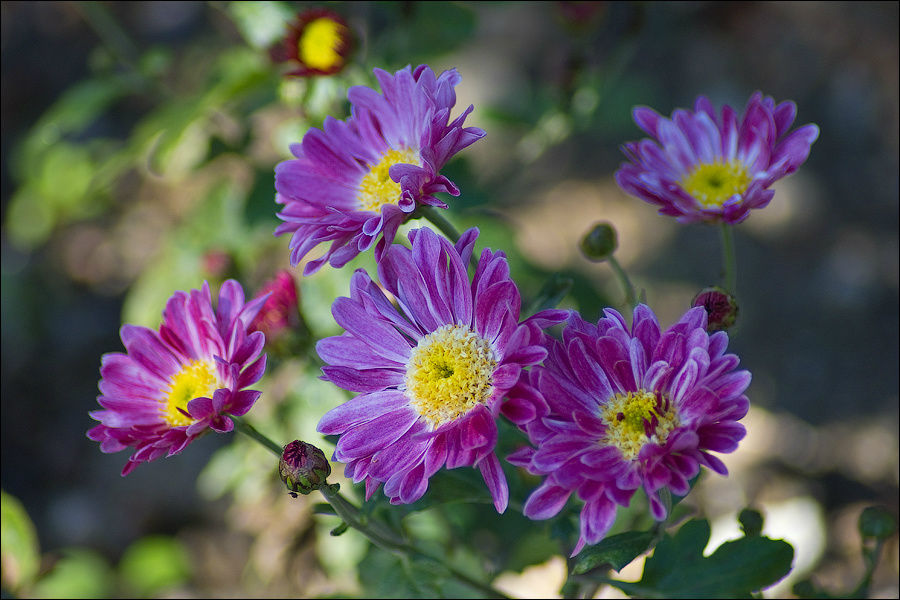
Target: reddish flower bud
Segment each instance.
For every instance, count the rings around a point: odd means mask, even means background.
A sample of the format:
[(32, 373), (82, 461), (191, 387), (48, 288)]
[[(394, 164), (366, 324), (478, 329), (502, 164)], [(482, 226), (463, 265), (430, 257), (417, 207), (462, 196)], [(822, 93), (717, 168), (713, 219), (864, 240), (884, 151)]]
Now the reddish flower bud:
[(707, 331), (711, 332), (725, 330), (734, 325), (738, 314), (738, 305), (735, 297), (722, 288), (714, 286), (703, 289), (693, 300), (692, 307), (703, 306), (708, 316)]
[(280, 270), (275, 277), (264, 285), (257, 294), (257, 298), (266, 294), (270, 294), (260, 311), (250, 325), (249, 330), (254, 331), (262, 331), (268, 341), (275, 340), (287, 330), (296, 326), (299, 322), (297, 286), (290, 272), (286, 270)]
[(325, 485), (327, 477), (331, 474), (331, 465), (321, 450), (315, 446), (296, 439), (284, 447), (283, 454), (279, 464), (279, 475), (294, 497), (298, 492), (305, 495)]

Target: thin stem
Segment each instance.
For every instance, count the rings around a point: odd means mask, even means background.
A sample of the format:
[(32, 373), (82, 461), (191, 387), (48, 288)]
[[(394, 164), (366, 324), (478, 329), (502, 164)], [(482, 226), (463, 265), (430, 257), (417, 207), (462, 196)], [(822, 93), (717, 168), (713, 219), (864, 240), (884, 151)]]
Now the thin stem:
[(283, 447), (279, 445), (264, 435), (259, 432), (251, 425), (239, 417), (231, 416), (237, 430), (258, 442), (276, 455), (280, 459), (283, 453)]
[(873, 549), (869, 550), (864, 547), (863, 554), (866, 569), (862, 579), (854, 591), (849, 594), (849, 598), (863, 598), (868, 597), (869, 588), (884, 545), (884, 539), (878, 539)]
[(725, 285), (725, 289), (732, 294), (736, 293), (736, 258), (734, 249), (733, 234), (733, 230), (732, 226), (726, 223), (722, 223), (720, 228), (722, 239)]
[(472, 578), (451, 566), (443, 559), (433, 556), (406, 542), (394, 533), (379, 523), (371, 522), (366, 518), (362, 517), (358, 508), (343, 497), (338, 491), (339, 486), (332, 484), (327, 484), (319, 489), (320, 491), (333, 508), (339, 517), (346, 523), (363, 534), (372, 542), (386, 550), (407, 555), (414, 555), (439, 563), (452, 574), (455, 578), (484, 593), (486, 597), (495, 598), (508, 598), (489, 585)]
[[(455, 578), (484, 593), (487, 598), (508, 598), (489, 585), (476, 580), (448, 565), (445, 560), (433, 556), (408, 543), (395, 533), (381, 523), (369, 521), (367, 517), (362, 516), (359, 509), (340, 494), (338, 484), (324, 484), (319, 490), (341, 519), (348, 525), (359, 531), (371, 541), (383, 549), (408, 555), (416, 555), (443, 565)], [(283, 448), (259, 432), (243, 419), (232, 416), (237, 430), (258, 442), (274, 453), (280, 459), (283, 453)]]
[[(415, 212), (420, 216), (423, 217), (431, 223), (449, 239), (455, 244), (460, 239), (461, 235), (452, 224), (439, 213), (433, 206), (425, 205), (420, 205)], [(473, 251), (470, 260), (472, 266), (477, 269), (478, 259)]]
[(136, 64), (138, 57), (138, 51), (126, 32), (122, 29), (104, 5), (98, 2), (78, 2), (77, 7), (91, 28), (95, 31), (112, 54), (122, 63), (136, 70)]
[(626, 303), (632, 308), (636, 307), (637, 302), (634, 288), (626, 273), (614, 256), (610, 255), (606, 260), (609, 262), (610, 266), (618, 278), (624, 290), (626, 298), (625, 299)]
[(419, 214), (430, 222), (442, 232), (447, 237), (454, 243), (458, 241), (461, 235), (452, 224), (439, 213), (434, 207), (427, 205), (420, 205), (417, 210)]

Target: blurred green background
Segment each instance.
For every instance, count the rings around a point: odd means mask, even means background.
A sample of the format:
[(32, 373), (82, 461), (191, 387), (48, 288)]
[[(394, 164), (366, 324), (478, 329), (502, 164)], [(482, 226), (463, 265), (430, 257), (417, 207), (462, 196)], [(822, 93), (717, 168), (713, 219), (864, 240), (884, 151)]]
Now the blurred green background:
[[(621, 290), (605, 265), (588, 262), (577, 253), (578, 241), (594, 221), (608, 220), (618, 228), (620, 260), (665, 325), (677, 319), (700, 288), (719, 280), (719, 232), (703, 225), (680, 226), (617, 189), (611, 176), (623, 159), (619, 144), (643, 136), (629, 116), (635, 104), (649, 105), (665, 115), (702, 95), (741, 108), (753, 91), (798, 102), (797, 126), (814, 121), (822, 130), (807, 163), (778, 185), (772, 205), (754, 213), (736, 231), (741, 314), (730, 344), (753, 374), (748, 438), (727, 460), (730, 478), (705, 477), (688, 501), (713, 523), (714, 539), (736, 534), (735, 513), (748, 504), (763, 510), (769, 536), (787, 538), (796, 548), (795, 574), (836, 592), (850, 588), (864, 570), (854, 523), (865, 505), (882, 504), (897, 512), (898, 482), (898, 3), (590, 2), (494, 3), (328, 3), (354, 30), (357, 49), (340, 75), (305, 80), (285, 79), (266, 51), (306, 3), (154, 2), (52, 3), (2, 2), (2, 455), (4, 588), (29, 597), (354, 595), (384, 566), (370, 555), (354, 532), (331, 538), (329, 519), (311, 518), (311, 501), (286, 497), (265, 452), (229, 435), (204, 437), (176, 458), (149, 463), (121, 479), (125, 454), (103, 455), (85, 436), (96, 401), (100, 354), (123, 349), (116, 333), (124, 321), (155, 327), (170, 293), (235, 276), (250, 294), (287, 263), (287, 239), (275, 239), (274, 165), (289, 157), (288, 146), (329, 114), (344, 118), (348, 86), (374, 83), (371, 71), (427, 63), (437, 71), (456, 66), (461, 74), (457, 113), (473, 102), (476, 108), (467, 122), (489, 133), (447, 166), (447, 174), (463, 191), (447, 216), (460, 227), (480, 226), (483, 244), (506, 250), (526, 301), (555, 273), (577, 282), (562, 303), (595, 320), (604, 306), (622, 306)], [(305, 358), (277, 351), (250, 419), (281, 443), (300, 436), (314, 442), (317, 418), (347, 396), (316, 379), (317, 371)], [(329, 311), (333, 297), (346, 294), (350, 270), (326, 269), (308, 280), (298, 277), (302, 309), (317, 338), (338, 332)], [(538, 570), (504, 574), (503, 585), (511, 595), (544, 596), (558, 591), (561, 565), (538, 552), (517, 562)], [(898, 547), (896, 535), (888, 543), (871, 592), (878, 597), (898, 596)], [(441, 535), (434, 521), (418, 516), (406, 525), (426, 537)], [(372, 266), (368, 256), (349, 266)], [(775, 591), (790, 594), (790, 580)]]

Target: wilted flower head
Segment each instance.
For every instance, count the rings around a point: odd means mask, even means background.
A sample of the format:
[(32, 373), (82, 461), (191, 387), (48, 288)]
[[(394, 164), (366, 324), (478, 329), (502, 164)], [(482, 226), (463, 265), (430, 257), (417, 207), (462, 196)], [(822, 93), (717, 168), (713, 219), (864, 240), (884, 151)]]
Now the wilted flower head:
[(331, 11), (323, 9), (310, 9), (300, 14), (295, 22), (290, 25), (288, 33), (284, 40), (270, 51), (273, 60), (277, 62), (290, 62), (298, 65), (286, 75), (299, 76), (332, 75), (342, 70), (353, 47), (353, 37), (351, 31), (342, 17)]
[(572, 312), (560, 340), (547, 337), (548, 356), (543, 367), (532, 367), (527, 386), (533, 399), (533, 418), (524, 423), (518, 419), (536, 448), (526, 447), (509, 456), (509, 461), (546, 478), (525, 503), (524, 514), (533, 519), (547, 519), (559, 512), (573, 492), (585, 503), (581, 512), (581, 535), (573, 555), (585, 545), (600, 542), (614, 522), (618, 505), (628, 505), (637, 488), (644, 487), (654, 519), (664, 520), (667, 510), (659, 491), (665, 488), (678, 495), (688, 494), (690, 481), (702, 464), (721, 474), (728, 473), (723, 463), (709, 452), (733, 452), (746, 431), (737, 421), (746, 414), (749, 404), (743, 393), (750, 381), (750, 373), (737, 369), (738, 357), (726, 353), (727, 333), (707, 334), (705, 309), (692, 308), (675, 324), (663, 332), (649, 307), (637, 305), (630, 329), (620, 313), (608, 308), (597, 324), (588, 323)]
[(261, 352), (266, 339), (261, 332), (247, 334), (248, 325), (265, 301), (263, 297), (245, 304), (242, 287), (235, 280), (228, 280), (221, 287), (217, 307), (213, 308), (208, 284), (204, 282), (203, 289), (175, 293), (166, 305), (158, 332), (141, 326), (124, 325), (120, 334), (127, 353), (109, 353), (102, 356), (99, 404), (105, 409), (91, 412), (91, 417), (102, 423), (87, 432), (88, 437), (101, 443), (101, 451), (111, 454), (132, 446), (134, 451), (121, 474), (127, 475), (140, 463), (179, 453), (192, 441), (209, 429), (221, 432), (230, 431), (235, 424), (227, 415), (244, 415), (259, 397), (261, 392), (243, 389), (257, 382), (265, 371), (266, 357)]
[(304, 274), (315, 272), (326, 262), (339, 268), (381, 239), (376, 248), (376, 259), (391, 244), (398, 228), (419, 205), (448, 207), (434, 195), (440, 193), (459, 194), (457, 187), (439, 172), (452, 156), (484, 135), (482, 130), (462, 125), (472, 106), (451, 122), (450, 113), (456, 101), (454, 88), (461, 80), (456, 70), (449, 70), (436, 77), (429, 67), (421, 65), (414, 70), (407, 67), (392, 75), (379, 69), (374, 70), (383, 92), (363, 86), (353, 86), (347, 93), (352, 105), (352, 116), (343, 122), (326, 116), (323, 129), (310, 129), (301, 143), (292, 145), (291, 150), (295, 157), (276, 166), (276, 201), (285, 206), (277, 216), (285, 222), (276, 229), (276, 235), (291, 233), (291, 262), (295, 267), (310, 250), (322, 243), (331, 243), (324, 255), (306, 264)]
[(280, 270), (273, 279), (265, 283), (257, 294), (257, 297), (267, 296), (265, 302), (256, 316), (250, 324), (249, 331), (262, 331), (270, 342), (286, 330), (298, 324), (298, 294), (296, 284), (291, 273), (285, 270)]
[(636, 107), (632, 113), (636, 124), (653, 138), (624, 144), (623, 150), (630, 162), (622, 164), (615, 176), (620, 187), (627, 192), (659, 207), (660, 214), (675, 216), (681, 222), (714, 222), (737, 223), (746, 218), (750, 210), (765, 207), (775, 194), (769, 188), (775, 181), (792, 173), (806, 160), (819, 131), (816, 125), (807, 125), (788, 133), (796, 115), (796, 106), (791, 100), (776, 104), (773, 99), (756, 92), (751, 97), (741, 118), (726, 104), (718, 117), (711, 102), (704, 95), (697, 98), (693, 112), (679, 109), (668, 120), (648, 107)]
[(382, 484), (392, 503), (412, 503), (426, 492), (429, 478), (445, 465), (449, 469), (470, 465), (479, 468), (499, 512), (504, 512), (508, 501), (508, 485), (494, 451), (498, 434), (496, 422), (503, 396), (518, 380), (523, 367), (540, 362), (547, 353), (538, 343), (541, 333), (537, 326), (519, 325), (520, 296), (503, 253), (483, 250), (471, 284), (466, 270), (478, 232), (473, 228), (464, 233), (455, 246), (425, 227), (409, 233), (412, 249), (394, 244), (377, 267), (381, 283), (396, 300), (399, 311), (364, 270), (357, 270), (351, 281), (351, 296), (336, 299), (331, 312), (347, 333), (321, 340), (316, 349), (326, 364), (323, 378), (360, 395), (328, 412), (317, 425), (320, 433), (341, 435), (332, 459), (346, 463), (345, 475), (357, 482), (365, 480), (368, 498)]

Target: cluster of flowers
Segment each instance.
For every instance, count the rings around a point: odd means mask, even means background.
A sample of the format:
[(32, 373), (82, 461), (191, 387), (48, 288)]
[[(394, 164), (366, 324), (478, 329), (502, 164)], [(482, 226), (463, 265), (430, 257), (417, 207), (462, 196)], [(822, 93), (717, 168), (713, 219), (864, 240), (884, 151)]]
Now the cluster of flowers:
[[(339, 436), (332, 459), (345, 463), (346, 477), (365, 484), (367, 499), (381, 487), (392, 503), (412, 503), (426, 494), (430, 478), (442, 468), (474, 467), (480, 471), (498, 513), (506, 509), (510, 492), (496, 449), (501, 415), (525, 432), (532, 444), (504, 458), (544, 479), (523, 507), (528, 518), (545, 520), (557, 514), (574, 493), (582, 502), (580, 539), (573, 553), (604, 538), (617, 513), (643, 487), (656, 520), (667, 517), (663, 489), (683, 496), (702, 465), (725, 475), (725, 465), (709, 452), (732, 453), (746, 432), (738, 421), (747, 413), (750, 375), (727, 350), (727, 333), (709, 329), (704, 307), (692, 307), (675, 324), (663, 329), (649, 306), (636, 305), (630, 322), (611, 308), (594, 324), (572, 311), (550, 309), (522, 319), (520, 293), (503, 252), (485, 249), (473, 260), (479, 230), (472, 228), (451, 241), (428, 228), (410, 230), (407, 245), (394, 242), (398, 227), (425, 207), (448, 207), (436, 194), (459, 195), (457, 187), (440, 173), (448, 159), (485, 135), (481, 129), (463, 126), (471, 106), (451, 120), (459, 74), (453, 69), (437, 75), (425, 65), (392, 73), (374, 70), (382, 92), (362, 86), (350, 88), (351, 115), (345, 120), (326, 119), (322, 129), (312, 129), (276, 169), (277, 202), (283, 205), (277, 234), (290, 233), (291, 262), (295, 267), (316, 245), (329, 244), (321, 257), (306, 262), (305, 275), (328, 263), (336, 269), (374, 246), (377, 282), (362, 268), (352, 275), (349, 297), (336, 298), (331, 313), (346, 333), (318, 341), (324, 379), (359, 395), (322, 416), (318, 431)], [(214, 310), (208, 288), (172, 296), (158, 332), (126, 325), (120, 333), (127, 352), (103, 356), (97, 426), (87, 434), (107, 453), (134, 447), (123, 475), (142, 462), (177, 453), (206, 430), (227, 431), (234, 426), (228, 415), (244, 415), (260, 393), (244, 389), (258, 381), (265, 367), (264, 337), (254, 320), (266, 301), (265, 295), (245, 303), (239, 284), (227, 281)], [(792, 102), (777, 104), (758, 93), (752, 96), (741, 119), (726, 105), (718, 117), (707, 98), (698, 98), (694, 112), (676, 111), (669, 120), (646, 108), (635, 109), (635, 122), (654, 138), (624, 145), (629, 160), (615, 175), (622, 188), (684, 221), (738, 222), (772, 198), (771, 184), (803, 163), (818, 132), (813, 124), (787, 134), (796, 112)]]

